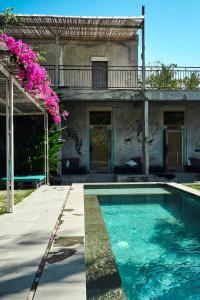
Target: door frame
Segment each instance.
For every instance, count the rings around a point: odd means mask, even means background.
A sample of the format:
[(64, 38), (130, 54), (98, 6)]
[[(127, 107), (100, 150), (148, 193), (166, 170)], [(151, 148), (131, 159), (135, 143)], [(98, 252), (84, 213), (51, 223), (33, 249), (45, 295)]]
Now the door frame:
[(180, 128), (182, 129), (167, 129), (167, 127), (164, 131), (164, 150), (165, 148), (164, 155), (164, 165), (166, 170), (169, 170), (167, 164), (167, 154), (166, 147), (168, 146), (167, 143), (167, 133), (170, 132), (177, 132), (181, 133), (181, 139), (182, 137), (181, 146), (181, 150), (182, 154), (181, 159), (182, 157), (181, 162), (181, 168), (180, 166), (181, 170), (184, 166), (184, 159), (185, 161), (184, 156), (185, 152), (184, 145), (184, 129)]
[(182, 131), (182, 164), (184, 168), (184, 165), (187, 161), (187, 117), (187, 111), (186, 107), (180, 106), (181, 105), (176, 105), (172, 106), (168, 104), (162, 106), (160, 110), (160, 118), (162, 126), (162, 131), (163, 143), (162, 141), (163, 149), (162, 157), (164, 169), (167, 170), (166, 161), (166, 130), (171, 130), (167, 128), (170, 125), (165, 125), (164, 122), (164, 113), (167, 112), (183, 112), (184, 114), (184, 125), (181, 125), (179, 131)]

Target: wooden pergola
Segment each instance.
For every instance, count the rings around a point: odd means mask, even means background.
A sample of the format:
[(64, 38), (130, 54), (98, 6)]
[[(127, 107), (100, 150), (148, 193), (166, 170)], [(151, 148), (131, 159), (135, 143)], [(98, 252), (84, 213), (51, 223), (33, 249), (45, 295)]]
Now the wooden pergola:
[(49, 181), (48, 144), (48, 115), (44, 108), (40, 106), (39, 99), (34, 98), (30, 94), (25, 91), (19, 82), (16, 73), (16, 69), (14, 65), (10, 64), (6, 58), (9, 53), (6, 49), (1, 49), (0, 52), (0, 116), (6, 116), (6, 148), (7, 186), (7, 212), (13, 212), (14, 206), (14, 115), (18, 115), (22, 116), (29, 115), (44, 115), (44, 127), (45, 133), (44, 154), (45, 152), (44, 159), (45, 173), (46, 183), (50, 182)]
[[(58, 34), (61, 40), (66, 39), (85, 39), (94, 40), (98, 39), (105, 40), (131, 40), (137, 32), (137, 30), (142, 28), (144, 18), (143, 16), (135, 17), (83, 17), (85, 16), (78, 17), (68, 16), (46, 15), (22, 15), (18, 14), (17, 16), (20, 16), (20, 25), (8, 25), (2, 28), (4, 33), (9, 35), (13, 35), (18, 38), (25, 39), (55, 39), (56, 34), (57, 36)], [(0, 20), (1, 22), (1, 15)]]

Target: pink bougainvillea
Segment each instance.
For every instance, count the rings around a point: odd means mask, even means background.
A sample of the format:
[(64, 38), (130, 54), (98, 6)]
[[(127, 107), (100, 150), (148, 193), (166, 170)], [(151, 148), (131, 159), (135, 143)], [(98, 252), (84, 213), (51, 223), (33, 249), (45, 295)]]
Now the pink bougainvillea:
[[(59, 110), (59, 99), (57, 95), (51, 87), (51, 84), (48, 78), (47, 73), (44, 67), (40, 66), (38, 62), (38, 53), (34, 52), (30, 46), (20, 40), (16, 40), (12, 37), (10, 37), (5, 34), (0, 34), (0, 42), (3, 42), (11, 53), (10, 59), (16, 64), (18, 71), (17, 75), (21, 84), (25, 90), (34, 96), (36, 96), (43, 100), (46, 108), (52, 116), (55, 123), (61, 123), (61, 116)], [(65, 111), (62, 114), (63, 118), (66, 119), (69, 113)]]

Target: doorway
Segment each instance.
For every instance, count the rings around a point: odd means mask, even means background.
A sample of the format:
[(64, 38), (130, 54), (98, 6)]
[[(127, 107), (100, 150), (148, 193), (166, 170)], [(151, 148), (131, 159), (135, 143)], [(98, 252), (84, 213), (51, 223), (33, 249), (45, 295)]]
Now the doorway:
[(168, 170), (177, 169), (182, 169), (183, 165), (183, 132), (180, 130), (166, 130), (166, 159), (165, 164), (166, 162), (166, 167)]
[(108, 85), (108, 62), (106, 61), (92, 61), (92, 88), (95, 89), (107, 89)]
[(90, 168), (91, 170), (100, 171), (109, 171), (111, 168), (111, 130), (99, 127), (100, 128), (97, 128), (91, 129), (90, 134)]

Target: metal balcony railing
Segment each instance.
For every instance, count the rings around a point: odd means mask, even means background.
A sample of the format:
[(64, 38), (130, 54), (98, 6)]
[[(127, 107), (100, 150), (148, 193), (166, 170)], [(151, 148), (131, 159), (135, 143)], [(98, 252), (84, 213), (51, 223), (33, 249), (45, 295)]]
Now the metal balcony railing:
[[(108, 66), (108, 68), (102, 67), (95, 68), (90, 66), (76, 66), (60, 65), (58, 68), (58, 85), (64, 87), (69, 88), (92, 89), (142, 89), (142, 66)], [(179, 67), (172, 65), (170, 66), (146, 66), (145, 71), (146, 85), (146, 89), (158, 89), (181, 90), (196, 90), (200, 89), (200, 67)], [(54, 86), (56, 83), (56, 65), (46, 65), (45, 67), (52, 83)]]

